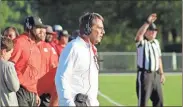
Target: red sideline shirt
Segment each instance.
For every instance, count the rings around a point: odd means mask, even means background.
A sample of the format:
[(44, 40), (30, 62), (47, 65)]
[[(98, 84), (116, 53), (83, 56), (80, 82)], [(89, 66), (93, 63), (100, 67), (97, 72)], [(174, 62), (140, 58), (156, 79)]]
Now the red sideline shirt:
[[(43, 56), (42, 59), (43, 57), (42, 62), (42, 68), (43, 66), (42, 72), (43, 72), (40, 79), (39, 78), (38, 85), (38, 94), (40, 95), (44, 93), (50, 93), (50, 94), (53, 92), (51, 91), (55, 89), (55, 84), (54, 79), (56, 71), (56, 68), (58, 64), (58, 57), (56, 52), (54, 48), (50, 46), (50, 44), (43, 42), (39, 44), (41, 46), (39, 46), (41, 50)], [(44, 51), (47, 50), (47, 52)]]
[(15, 63), (15, 67), (17, 74), (18, 77), (21, 85), (26, 89), (31, 92), (37, 93), (37, 81), (38, 81), (41, 64), (41, 56), (40, 51), (37, 46), (35, 42), (36, 41), (33, 41), (29, 38), (28, 37), (26, 33), (25, 33), (14, 39), (14, 49), (11, 57), (10, 60), (11, 61)]
[(58, 44), (55, 46), (56, 53), (57, 51), (57, 53), (59, 57), (61, 53), (64, 48), (64, 47)]
[(56, 50), (56, 46), (58, 43), (58, 41), (55, 36), (53, 39), (49, 44)]
[(50, 58), (51, 60), (51, 48), (49, 44), (43, 41), (41, 41), (37, 43), (37, 45), (40, 50), (41, 56), (42, 56), (41, 61), (41, 67), (40, 76), (39, 74), (40, 78), (46, 74), (48, 71), (49, 73), (50, 66), (51, 68), (51, 64), (49, 63), (51, 63)]

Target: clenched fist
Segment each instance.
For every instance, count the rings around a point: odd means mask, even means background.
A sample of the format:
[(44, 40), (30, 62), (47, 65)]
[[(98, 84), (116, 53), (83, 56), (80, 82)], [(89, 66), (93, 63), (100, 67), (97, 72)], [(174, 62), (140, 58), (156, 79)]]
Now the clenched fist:
[(147, 20), (150, 24), (154, 22), (157, 18), (157, 14), (155, 13), (154, 13), (150, 15)]

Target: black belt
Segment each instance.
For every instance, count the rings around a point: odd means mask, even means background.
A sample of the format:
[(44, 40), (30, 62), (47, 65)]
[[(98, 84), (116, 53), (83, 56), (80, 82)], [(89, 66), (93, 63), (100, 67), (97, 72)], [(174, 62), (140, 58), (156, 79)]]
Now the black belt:
[(137, 67), (138, 71), (147, 72), (148, 73), (155, 72), (159, 72), (159, 69), (156, 71), (147, 70), (143, 68)]

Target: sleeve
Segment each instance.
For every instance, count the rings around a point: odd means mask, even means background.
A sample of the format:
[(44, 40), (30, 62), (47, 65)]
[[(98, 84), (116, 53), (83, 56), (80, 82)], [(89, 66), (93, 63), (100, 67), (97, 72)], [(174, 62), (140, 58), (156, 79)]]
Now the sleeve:
[[(20, 44), (20, 40), (19, 42), (16, 38), (14, 41), (14, 47), (13, 51), (11, 55), (11, 57), (9, 61), (13, 62), (16, 66), (16, 64), (20, 58), (22, 53), (22, 47), (21, 49), (22, 46)], [(23, 76), (21, 72), (17, 70), (16, 71), (19, 79), (24, 79), (23, 78)], [(19, 81), (23, 82), (21, 80)], [(21, 84), (22, 84), (22, 83), (21, 82)]]
[(160, 45), (158, 41), (159, 40), (155, 40), (156, 46), (157, 44), (159, 56), (162, 56)]
[(19, 90), (20, 84), (15, 70), (14, 65), (12, 62), (9, 62), (5, 68), (4, 77), (5, 81), (5, 85), (6, 84), (8, 89), (13, 92), (15, 92)]
[(19, 42), (15, 39), (14, 42), (14, 47), (13, 51), (11, 55), (10, 61), (14, 63), (15, 65), (16, 63), (19, 59), (21, 55), (22, 51), (21, 47)]
[(136, 46), (137, 48), (143, 45), (144, 45), (145, 40), (140, 40), (142, 41), (136, 41)]
[(50, 69), (53, 69), (57, 67), (58, 65), (58, 56), (54, 48), (52, 46), (50, 49)]
[(58, 100), (63, 100), (58, 102), (60, 103), (63, 102), (65, 106), (75, 106), (74, 99), (72, 96), (71, 92), (72, 92), (70, 84), (71, 82), (72, 73), (74, 69), (75, 65), (74, 65), (76, 60), (77, 54), (73, 47), (68, 45), (67, 46), (63, 51), (59, 59), (59, 63), (56, 74), (55, 79), (56, 89), (58, 94), (59, 95), (57, 96), (61, 98)]

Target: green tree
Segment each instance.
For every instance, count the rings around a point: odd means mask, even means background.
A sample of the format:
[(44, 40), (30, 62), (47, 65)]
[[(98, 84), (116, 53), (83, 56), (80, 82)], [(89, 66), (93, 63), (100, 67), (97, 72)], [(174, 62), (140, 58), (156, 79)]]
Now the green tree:
[(23, 22), (25, 17), (31, 15), (36, 15), (39, 13), (36, 10), (36, 6), (39, 4), (35, 1), (2, 1), (0, 5), (0, 19), (1, 19), (0, 21), (1, 25), (0, 23), (0, 28), (3, 30), (5, 27), (12, 26), (16, 27), (21, 34), (23, 31)]

